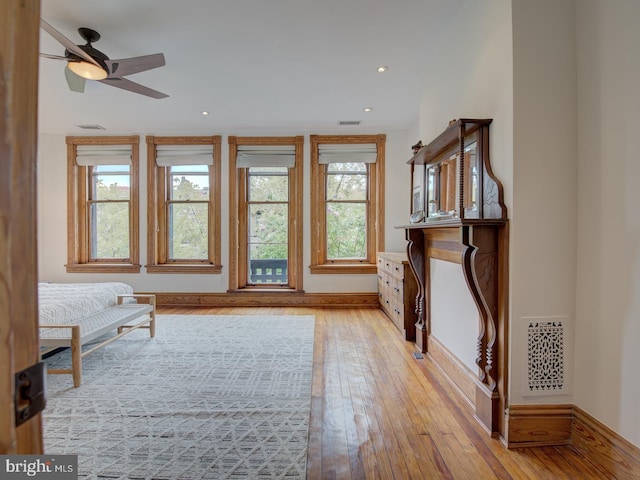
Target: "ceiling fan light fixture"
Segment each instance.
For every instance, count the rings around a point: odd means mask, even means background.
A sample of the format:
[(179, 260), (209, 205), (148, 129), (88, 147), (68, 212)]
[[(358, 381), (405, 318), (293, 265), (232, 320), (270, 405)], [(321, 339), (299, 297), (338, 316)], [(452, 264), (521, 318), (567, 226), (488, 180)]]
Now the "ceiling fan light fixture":
[(85, 61), (81, 61), (77, 62), (69, 62), (68, 66), (70, 70), (80, 77), (90, 80), (101, 80), (106, 79), (108, 75), (106, 70), (100, 67)]

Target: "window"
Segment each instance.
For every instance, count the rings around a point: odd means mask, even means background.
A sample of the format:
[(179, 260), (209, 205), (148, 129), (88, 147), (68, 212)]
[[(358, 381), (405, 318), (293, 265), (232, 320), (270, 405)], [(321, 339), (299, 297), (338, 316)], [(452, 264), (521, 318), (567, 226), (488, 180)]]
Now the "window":
[(229, 139), (230, 171), (230, 270), (229, 290), (264, 288), (301, 291), (302, 287), (302, 159), (303, 137), (231, 137)]
[(220, 150), (221, 136), (199, 137), (164, 137), (146, 136), (148, 157), (148, 262), (146, 266), (148, 273), (221, 273), (220, 222)]
[(345, 135), (311, 135), (311, 264), (310, 269), (312, 273), (376, 273), (376, 252), (384, 250), (384, 151), (386, 135)]
[(139, 192), (138, 185), (138, 172), (139, 136), (121, 137), (67, 137), (68, 165), (68, 259), (66, 267), (67, 272), (136, 273), (140, 272), (138, 240), (139, 236), (138, 209)]

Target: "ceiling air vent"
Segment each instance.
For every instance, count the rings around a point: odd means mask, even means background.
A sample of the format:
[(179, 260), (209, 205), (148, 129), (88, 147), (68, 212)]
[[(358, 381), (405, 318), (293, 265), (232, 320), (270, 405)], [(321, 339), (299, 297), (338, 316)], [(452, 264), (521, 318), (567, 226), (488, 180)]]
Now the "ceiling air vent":
[(105, 128), (99, 125), (75, 125), (79, 128), (87, 130), (105, 130)]
[(361, 124), (361, 121), (353, 120), (351, 121), (339, 121), (339, 125), (342, 126), (357, 126)]

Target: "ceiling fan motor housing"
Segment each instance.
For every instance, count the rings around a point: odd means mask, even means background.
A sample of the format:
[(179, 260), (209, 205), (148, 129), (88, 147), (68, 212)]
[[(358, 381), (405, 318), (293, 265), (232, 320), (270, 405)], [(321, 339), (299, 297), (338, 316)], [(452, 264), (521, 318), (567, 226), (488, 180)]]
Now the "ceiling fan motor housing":
[[(100, 38), (100, 34), (94, 30), (86, 27), (82, 27), (78, 29), (78, 31), (82, 38), (87, 42), (86, 45), (76, 45), (81, 49), (99, 63), (102, 68), (108, 72), (108, 68), (104, 60), (109, 60), (109, 57), (102, 52), (94, 48), (91, 44), (99, 40)], [(66, 49), (65, 50), (65, 56), (72, 61), (85, 61), (85, 60)]]

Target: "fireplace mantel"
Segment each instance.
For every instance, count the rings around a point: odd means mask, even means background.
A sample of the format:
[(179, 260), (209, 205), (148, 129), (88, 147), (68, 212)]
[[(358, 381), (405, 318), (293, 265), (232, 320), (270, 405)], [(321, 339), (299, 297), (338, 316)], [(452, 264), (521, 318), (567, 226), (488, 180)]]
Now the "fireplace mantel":
[(452, 122), (441, 135), (415, 153), (409, 161), (412, 167), (411, 189), (411, 224), (395, 227), (405, 229), (409, 264), (418, 284), (416, 300), (416, 345), (423, 352), (428, 353), (428, 340), (430, 332), (430, 259), (438, 259), (459, 264), (479, 314), (479, 332), (476, 345), (475, 412), (482, 425), (494, 436), (504, 431), (504, 419), (500, 416), (506, 405), (507, 362), (506, 357), (507, 325), (506, 314), (506, 288), (508, 223), (503, 198), (502, 184), (493, 175), (489, 160), (489, 119), (478, 120), (462, 119)]

